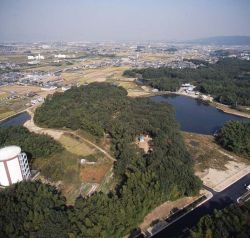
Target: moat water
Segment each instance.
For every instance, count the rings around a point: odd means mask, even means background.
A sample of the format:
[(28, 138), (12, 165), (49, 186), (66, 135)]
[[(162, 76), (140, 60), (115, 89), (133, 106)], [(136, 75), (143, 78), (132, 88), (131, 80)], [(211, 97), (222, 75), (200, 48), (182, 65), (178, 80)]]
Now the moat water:
[(31, 118), (29, 114), (27, 112), (24, 112), (20, 113), (14, 116), (0, 122), (0, 127), (5, 127), (17, 125), (22, 125), (28, 120)]
[(232, 120), (246, 121), (250, 121), (250, 119), (248, 119), (238, 116), (226, 113), (216, 108), (206, 104), (198, 100), (194, 99), (190, 97), (178, 95), (166, 95), (162, 96), (154, 96), (150, 98), (156, 102), (168, 103), (174, 107), (176, 115), (176, 119), (180, 125), (181, 130), (189, 132), (204, 134), (213, 134), (224, 125), (225, 122)]

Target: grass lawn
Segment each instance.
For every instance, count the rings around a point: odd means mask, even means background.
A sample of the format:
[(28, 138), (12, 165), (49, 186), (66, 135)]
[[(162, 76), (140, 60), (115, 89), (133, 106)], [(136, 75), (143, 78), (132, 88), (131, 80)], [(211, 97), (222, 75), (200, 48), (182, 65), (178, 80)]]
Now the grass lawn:
[(79, 162), (80, 158), (76, 155), (71, 153), (64, 149), (63, 151), (50, 157), (46, 158), (37, 158), (32, 160), (32, 168), (35, 169), (40, 170), (42, 175), (47, 179), (54, 182), (61, 181), (63, 185), (62, 193), (67, 199), (67, 204), (73, 204), (75, 199), (80, 193), (80, 188), (82, 181), (79, 175), (80, 167)]
[(59, 140), (62, 145), (70, 152), (77, 155), (82, 156), (87, 156), (96, 152), (95, 148), (87, 144), (86, 143), (76, 139), (69, 135), (65, 135), (65, 134), (61, 136)]

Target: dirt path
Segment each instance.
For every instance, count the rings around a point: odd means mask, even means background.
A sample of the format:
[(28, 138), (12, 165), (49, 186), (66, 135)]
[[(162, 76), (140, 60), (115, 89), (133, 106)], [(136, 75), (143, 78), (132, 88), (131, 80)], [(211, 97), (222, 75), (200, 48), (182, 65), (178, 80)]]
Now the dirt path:
[(117, 160), (113, 157), (106, 151), (100, 147), (89, 140), (81, 136), (80, 136), (75, 132), (69, 132), (76, 137), (77, 137), (81, 139), (85, 142), (94, 147), (98, 150), (102, 152), (102, 153), (107, 156), (110, 160), (115, 161)]
[(116, 161), (114, 157), (113, 157), (106, 151), (94, 143), (87, 139), (79, 135), (75, 132), (71, 132), (62, 130), (54, 129), (42, 128), (35, 125), (33, 118), (34, 114), (33, 113), (30, 109), (27, 109), (27, 112), (30, 114), (31, 118), (31, 119), (25, 122), (24, 125), (27, 128), (31, 131), (40, 134), (47, 134), (54, 138), (55, 140), (59, 140), (59, 139), (65, 132), (79, 138), (88, 144), (92, 146), (101, 152), (112, 161)]

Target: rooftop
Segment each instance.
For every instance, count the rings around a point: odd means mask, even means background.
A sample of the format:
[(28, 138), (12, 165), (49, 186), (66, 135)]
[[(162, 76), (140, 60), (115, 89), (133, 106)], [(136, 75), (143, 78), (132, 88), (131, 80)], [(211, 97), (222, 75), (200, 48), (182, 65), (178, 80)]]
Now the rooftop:
[(2, 161), (10, 159), (15, 157), (19, 154), (21, 153), (21, 148), (18, 146), (7, 146), (0, 149), (0, 161)]

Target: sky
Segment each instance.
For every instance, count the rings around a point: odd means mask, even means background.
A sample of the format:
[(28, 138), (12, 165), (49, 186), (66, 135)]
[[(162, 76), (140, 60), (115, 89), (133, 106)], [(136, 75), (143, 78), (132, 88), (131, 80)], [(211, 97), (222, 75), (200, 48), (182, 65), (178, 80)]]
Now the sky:
[(32, 41), (133, 41), (166, 40), (176, 40), (180, 41), (214, 36), (237, 35), (250, 35), (250, 0), (139, 0), (0, 0), (0, 42), (17, 41), (29, 42)]

